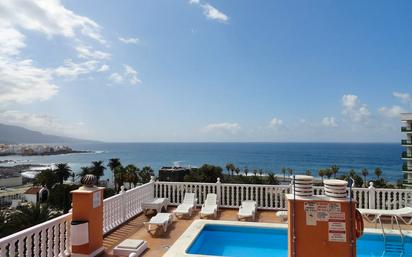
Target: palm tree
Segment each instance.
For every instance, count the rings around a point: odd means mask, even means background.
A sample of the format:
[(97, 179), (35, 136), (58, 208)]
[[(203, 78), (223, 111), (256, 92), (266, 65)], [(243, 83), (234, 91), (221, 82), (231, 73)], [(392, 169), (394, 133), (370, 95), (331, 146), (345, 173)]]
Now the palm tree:
[(306, 170), (305, 175), (309, 176), (313, 175), (312, 174), (311, 170)]
[(235, 169), (235, 167), (233, 163), (227, 163), (225, 167), (226, 167), (226, 169), (228, 172), (229, 175), (230, 173), (233, 177), (233, 172)]
[(352, 178), (354, 178), (356, 174), (356, 171), (353, 169), (352, 169), (348, 172), (348, 176)]
[(71, 172), (70, 176), (73, 183), (75, 182), (75, 178), (76, 176), (75, 172)]
[(149, 182), (150, 181), (152, 176), (154, 176), (154, 172), (152, 168), (150, 166), (146, 166), (142, 168), (142, 169), (139, 173), (140, 178), (142, 183), (144, 184)]
[(255, 168), (253, 171), (254, 176), (256, 177), (258, 173), (258, 172)]
[(378, 180), (382, 174), (382, 172), (381, 167), (380, 169), (379, 167), (375, 169), (375, 175), (377, 176)]
[(121, 163), (119, 158), (111, 158), (113, 159), (109, 159), (108, 165), (106, 166), (108, 166), (110, 170), (114, 172), (114, 169), (119, 166), (121, 166)]
[(261, 169), (259, 169), (259, 174), (262, 178), (263, 172), (263, 170)]
[(0, 238), (4, 237), (9, 234), (7, 230), (7, 220), (5, 212), (1, 211), (0, 212)]
[(60, 163), (56, 165), (57, 167), (54, 171), (57, 181), (61, 184), (63, 184), (64, 180), (67, 180), (71, 175), (71, 171), (72, 171), (70, 167), (67, 163)]
[(320, 176), (323, 184), (323, 180), (325, 175), (325, 171), (323, 169), (319, 169), (318, 172), (319, 178)]
[(244, 172), (245, 176), (248, 176), (249, 170), (246, 166), (244, 169)]
[(287, 172), (290, 176), (293, 175), (294, 172), (292, 168), (287, 168), (286, 170)]
[(137, 173), (140, 170), (134, 165), (130, 164), (126, 166), (125, 169), (126, 174), (127, 182), (129, 182), (129, 188), (131, 188), (131, 186), (132, 182), (135, 186), (139, 181), (139, 177)]
[(337, 174), (339, 170), (339, 166), (335, 165), (332, 165), (331, 168), (330, 168), (334, 177), (335, 178), (336, 178), (336, 174)]
[(332, 169), (330, 168), (326, 168), (328, 169), (325, 169), (324, 173), (327, 177), (329, 179), (332, 177), (333, 173)]
[(42, 171), (35, 176), (34, 183), (36, 185), (40, 185), (45, 186), (50, 189), (53, 187), (56, 182), (56, 176), (54, 172), (50, 169), (47, 169)]
[(272, 185), (276, 185), (279, 184), (279, 183), (277, 178), (273, 172), (269, 172), (268, 175), (268, 183)]
[(31, 227), (44, 222), (59, 215), (57, 213), (53, 215), (46, 205), (37, 204), (33, 205), (27, 205), (19, 206), (16, 213), (10, 217), (10, 225), (18, 231), (26, 228)]
[(92, 174), (91, 168), (89, 167), (81, 167), (80, 169), (80, 173), (79, 173), (76, 175), (80, 178), (84, 178), (83, 177), (88, 174)]
[(112, 172), (112, 179), (116, 190), (115, 176), (114, 172), (116, 167), (122, 166), (121, 165), (121, 163), (119, 158), (111, 158), (113, 159), (109, 159), (108, 168), (109, 166), (109, 168)]
[(91, 174), (94, 174), (92, 175), (96, 176), (96, 184), (98, 185), (100, 178), (100, 177), (104, 176), (104, 171), (106, 168), (107, 167), (103, 166), (103, 161), (93, 161), (92, 164), (91, 168), (90, 166)]
[(361, 171), (363, 178), (364, 176), (364, 184), (366, 188), (367, 186), (367, 176), (369, 175), (368, 171), (369, 170), (365, 168)]
[(235, 170), (234, 170), (237, 176), (238, 176), (240, 172), (240, 168), (235, 168)]
[(121, 165), (114, 168), (114, 177), (115, 185), (117, 185), (117, 190), (120, 190), (121, 186), (123, 186), (123, 185), (126, 180), (126, 173), (125, 168)]
[(281, 172), (283, 175), (283, 181), (285, 181), (286, 173), (286, 168), (284, 167), (281, 168)]

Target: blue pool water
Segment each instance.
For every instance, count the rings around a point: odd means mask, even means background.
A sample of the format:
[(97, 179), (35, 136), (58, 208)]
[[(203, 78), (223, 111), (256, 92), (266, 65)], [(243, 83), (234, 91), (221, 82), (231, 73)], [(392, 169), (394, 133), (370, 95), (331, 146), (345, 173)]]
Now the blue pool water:
[[(206, 225), (186, 252), (190, 254), (197, 254), (221, 256), (240, 257), (265, 257), (269, 256), (284, 257), (288, 257), (287, 244), (287, 230), (280, 228), (262, 228), (238, 226), (210, 225)], [(381, 257), (384, 249), (383, 239), (381, 235), (373, 234), (364, 234), (357, 242), (357, 257)], [(412, 253), (412, 237), (405, 237), (405, 257)], [(389, 240), (397, 241), (400, 237), (390, 236)]]

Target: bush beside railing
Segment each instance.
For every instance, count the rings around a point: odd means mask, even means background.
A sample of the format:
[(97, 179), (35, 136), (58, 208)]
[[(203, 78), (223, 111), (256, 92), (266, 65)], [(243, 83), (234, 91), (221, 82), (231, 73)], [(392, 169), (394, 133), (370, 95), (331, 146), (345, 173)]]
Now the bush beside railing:
[(65, 256), (70, 255), (70, 230), (71, 214), (69, 213), (21, 231), (0, 239), (0, 257), (29, 256), (40, 257)]

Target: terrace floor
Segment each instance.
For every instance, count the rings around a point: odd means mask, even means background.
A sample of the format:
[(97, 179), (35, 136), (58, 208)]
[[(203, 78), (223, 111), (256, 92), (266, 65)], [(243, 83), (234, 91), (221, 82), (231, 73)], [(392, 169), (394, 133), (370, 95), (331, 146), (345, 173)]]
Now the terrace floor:
[[(118, 256), (112, 254), (112, 249), (122, 241), (129, 238), (132, 239), (136, 239), (147, 240), (149, 248), (140, 256), (147, 257), (161, 257), (167, 250), (180, 236), (189, 226), (194, 220), (199, 219), (199, 208), (192, 217), (191, 219), (176, 219), (175, 217), (173, 224), (169, 227), (168, 232), (161, 237), (152, 237), (145, 229), (143, 223), (151, 218), (141, 214), (130, 220), (106, 236), (105, 236), (103, 244), (106, 250), (105, 254), (101, 256), (112, 257)], [(275, 216), (275, 211), (261, 211), (259, 210), (256, 218), (256, 222), (277, 223), (281, 223), (280, 219)], [(221, 209), (217, 219), (222, 220), (228, 220), (230, 221), (237, 220), (237, 209)], [(365, 221), (365, 228), (375, 228), (375, 225)], [(412, 230), (412, 225), (402, 225), (402, 230)], [(386, 223), (384, 227), (390, 229), (391, 225)], [(169, 208), (167, 212), (172, 212), (175, 208)]]

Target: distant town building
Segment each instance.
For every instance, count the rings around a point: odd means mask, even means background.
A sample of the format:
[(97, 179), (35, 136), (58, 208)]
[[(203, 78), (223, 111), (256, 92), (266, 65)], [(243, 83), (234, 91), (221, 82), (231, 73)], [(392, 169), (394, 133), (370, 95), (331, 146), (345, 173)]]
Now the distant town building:
[(402, 146), (406, 147), (406, 152), (405, 150), (402, 154), (402, 158), (404, 161), (402, 169), (405, 174), (406, 174), (406, 178), (403, 184), (407, 187), (412, 188), (412, 113), (405, 113), (401, 114), (401, 119), (405, 124), (406, 125), (401, 127), (401, 131), (405, 133), (406, 137), (407, 138), (402, 140)]
[(28, 156), (35, 155), (45, 155), (62, 154), (76, 152), (82, 152), (80, 151), (75, 151), (69, 147), (68, 146), (64, 146), (58, 145), (53, 146), (37, 144), (0, 144), (0, 156), (13, 155), (24, 155)]
[(24, 199), (28, 202), (30, 202), (34, 204), (41, 203), (47, 201), (49, 194), (49, 190), (45, 187), (31, 187), (22, 195), (24, 195)]
[(0, 188), (6, 187), (13, 187), (22, 185), (23, 183), (21, 174), (20, 174), (16, 172), (4, 172), (0, 173)]
[(177, 167), (162, 167), (159, 171), (159, 180), (162, 181), (179, 182), (183, 182), (184, 180), (184, 176), (188, 174), (189, 174), (190, 170), (189, 168)]

